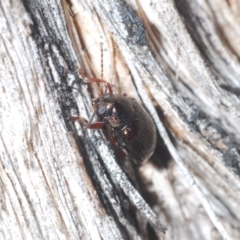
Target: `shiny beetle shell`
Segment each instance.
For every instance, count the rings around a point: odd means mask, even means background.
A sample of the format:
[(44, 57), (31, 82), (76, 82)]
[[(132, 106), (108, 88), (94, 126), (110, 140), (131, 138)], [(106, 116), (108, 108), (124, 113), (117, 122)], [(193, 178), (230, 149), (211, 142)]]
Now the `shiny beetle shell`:
[(120, 147), (124, 148), (127, 152), (134, 160), (136, 162), (142, 162), (146, 160), (151, 156), (154, 151), (156, 144), (156, 129), (152, 119), (146, 111), (134, 98), (130, 98), (120, 95), (115, 95), (105, 94), (102, 98), (98, 98), (93, 101), (93, 105), (96, 109), (96, 113), (98, 120), (103, 122), (107, 124), (111, 127), (113, 135), (115, 136)]
[[(89, 123), (85, 121), (80, 117), (72, 117), (72, 121), (80, 121), (86, 128), (93, 129), (101, 129), (105, 124), (110, 127), (113, 135), (117, 140), (119, 147), (123, 148), (133, 158), (136, 163), (140, 163), (150, 158), (154, 151), (156, 144), (156, 129), (152, 119), (146, 111), (134, 98), (126, 97), (125, 95), (113, 94), (111, 86), (107, 81), (101, 79), (85, 77), (79, 69), (79, 75), (85, 82), (90, 83), (96, 82), (97, 83), (104, 83), (106, 87), (104, 94), (100, 85), (99, 90), (99, 97), (94, 99), (92, 103), (94, 109), (94, 113)], [(96, 114), (98, 121), (96, 122), (91, 122)]]

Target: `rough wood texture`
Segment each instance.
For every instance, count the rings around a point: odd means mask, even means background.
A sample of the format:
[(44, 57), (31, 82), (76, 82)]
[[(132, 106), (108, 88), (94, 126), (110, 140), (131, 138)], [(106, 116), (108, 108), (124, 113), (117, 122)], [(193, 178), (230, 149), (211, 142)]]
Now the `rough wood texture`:
[[(0, 131), (0, 227), (1, 239), (202, 239), (240, 239), (240, 130), (239, 126), (240, 110), (240, 5), (238, 0), (224, 1), (215, 0), (203, 1), (180, 0), (176, 1), (132, 1), (98, 0), (50, 2), (33, 0), (15, 1), (3, 0), (0, 4)], [(77, 67), (81, 67), (87, 76), (101, 77), (101, 64), (103, 68), (103, 78), (113, 84), (115, 93), (124, 93), (141, 101), (153, 118), (159, 133), (156, 151), (150, 160), (140, 166), (134, 166), (129, 159), (111, 145), (102, 131), (84, 130), (79, 123), (73, 123), (68, 119), (73, 115), (80, 115), (88, 120), (91, 115), (91, 98), (97, 96), (96, 85), (86, 86), (77, 75)], [(103, 48), (103, 65), (101, 62), (101, 44)], [(162, 222), (168, 229), (164, 235)]]

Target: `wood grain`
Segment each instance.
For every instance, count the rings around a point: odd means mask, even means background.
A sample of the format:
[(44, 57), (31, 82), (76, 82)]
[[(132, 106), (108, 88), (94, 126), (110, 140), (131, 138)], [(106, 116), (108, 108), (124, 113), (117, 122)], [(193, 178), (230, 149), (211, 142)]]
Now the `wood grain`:
[[(240, 114), (240, 31), (240, 6), (237, 0), (225, 1), (214, 0), (204, 1), (181, 0), (177, 1), (106, 1), (44, 1), (26, 0), (22, 1), (1, 1), (0, 6), (0, 132), (0, 227), (1, 239), (194, 239), (240, 239), (240, 180), (240, 130), (239, 126)], [(92, 113), (91, 98), (97, 97), (97, 85), (88, 86), (78, 77), (77, 68), (81, 68), (87, 76), (101, 78), (101, 66), (103, 62), (103, 78), (111, 83), (115, 92), (133, 97), (143, 104), (152, 117), (158, 130), (158, 143), (155, 153), (150, 160), (139, 166), (135, 166), (130, 159), (109, 143), (108, 135), (100, 131), (85, 130), (79, 123), (70, 121), (70, 116), (77, 115), (89, 119)], [(166, 235), (162, 233), (163, 225), (167, 227)], [(101, 57), (101, 43), (103, 47), (103, 57)]]

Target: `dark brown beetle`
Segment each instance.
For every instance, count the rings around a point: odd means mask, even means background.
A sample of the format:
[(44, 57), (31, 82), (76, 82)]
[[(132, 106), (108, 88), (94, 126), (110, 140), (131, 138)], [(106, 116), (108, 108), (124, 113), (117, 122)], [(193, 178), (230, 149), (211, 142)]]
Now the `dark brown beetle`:
[[(139, 163), (149, 159), (154, 151), (156, 144), (156, 129), (152, 119), (143, 107), (133, 98), (127, 97), (123, 95), (113, 94), (112, 89), (110, 84), (104, 80), (96, 78), (89, 78), (84, 76), (80, 70), (78, 70), (80, 79), (81, 78), (87, 83), (104, 83), (106, 87), (104, 94), (101, 87), (99, 87), (99, 97), (92, 101), (94, 112), (88, 124), (82, 117), (72, 117), (71, 120), (78, 121), (87, 128), (92, 129), (101, 129), (106, 124), (110, 126), (113, 135), (117, 140), (119, 147), (123, 148), (133, 158), (136, 163)], [(96, 114), (98, 121), (92, 123), (93, 119)]]

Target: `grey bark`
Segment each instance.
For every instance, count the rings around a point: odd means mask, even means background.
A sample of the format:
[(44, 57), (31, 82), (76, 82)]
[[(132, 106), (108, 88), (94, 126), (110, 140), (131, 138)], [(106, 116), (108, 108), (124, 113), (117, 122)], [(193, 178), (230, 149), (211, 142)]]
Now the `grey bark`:
[[(239, 126), (240, 110), (240, 31), (240, 6), (238, 1), (191, 1), (187, 0), (175, 1), (69, 1), (55, 2), (27, 0), (23, 1), (1, 1), (0, 6), (0, 90), (0, 169), (0, 225), (1, 239), (222, 239), (240, 239), (240, 233), (240, 155), (240, 130)], [(77, 122), (70, 121), (70, 116), (79, 115), (87, 119), (91, 117), (91, 98), (97, 96), (97, 88), (94, 84), (87, 86), (76, 74), (79, 66), (86, 76), (103, 78), (112, 84), (115, 93), (125, 93), (141, 102), (152, 116), (158, 131), (158, 144), (154, 154), (150, 160), (139, 166), (133, 164), (129, 156), (123, 156), (109, 141), (109, 137), (101, 131), (86, 130)], [(103, 57), (99, 46), (103, 45)], [(165, 235), (163, 225), (167, 227)]]

